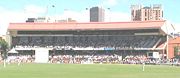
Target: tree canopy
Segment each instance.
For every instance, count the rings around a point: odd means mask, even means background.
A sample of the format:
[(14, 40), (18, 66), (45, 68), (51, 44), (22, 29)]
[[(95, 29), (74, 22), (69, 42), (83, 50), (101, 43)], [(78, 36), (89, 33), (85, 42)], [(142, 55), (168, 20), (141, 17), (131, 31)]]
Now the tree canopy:
[(174, 52), (175, 58), (180, 58), (179, 51), (179, 46), (175, 46), (174, 48)]
[(7, 54), (8, 44), (4, 39), (0, 39), (0, 48), (1, 56), (4, 58), (6, 58)]

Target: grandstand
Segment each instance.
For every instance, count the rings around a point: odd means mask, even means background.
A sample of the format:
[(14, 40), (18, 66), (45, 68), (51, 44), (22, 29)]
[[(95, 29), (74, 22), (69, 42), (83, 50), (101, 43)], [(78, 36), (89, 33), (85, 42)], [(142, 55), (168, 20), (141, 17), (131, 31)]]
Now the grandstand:
[(169, 54), (167, 49), (168, 33), (174, 32), (173, 26), (166, 21), (141, 21), (139, 22), (109, 22), (75, 23), (10, 23), (7, 34), (8, 36), (8, 41), (12, 48), (14, 48), (18, 51), (20, 55), (28, 55), (33, 56), (36, 62), (46, 62), (50, 59), (60, 57), (61, 61), (65, 56), (67, 60), (68, 59), (80, 59), (84, 58), (87, 60), (94, 60), (99, 63), (98, 57), (103, 56), (101, 61), (111, 61), (116, 62), (123, 59), (134, 56), (135, 57), (139, 56), (142, 60), (143, 57), (152, 58), (159, 58), (163, 59), (167, 58), (171, 58), (173, 57), (170, 52)]

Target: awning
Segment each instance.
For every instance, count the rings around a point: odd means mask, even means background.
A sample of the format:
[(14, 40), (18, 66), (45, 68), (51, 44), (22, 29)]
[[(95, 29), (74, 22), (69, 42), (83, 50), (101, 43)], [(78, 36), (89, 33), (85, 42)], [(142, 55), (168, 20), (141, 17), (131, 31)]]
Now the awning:
[(9, 51), (7, 52), (9, 53), (19, 53), (13, 48)]

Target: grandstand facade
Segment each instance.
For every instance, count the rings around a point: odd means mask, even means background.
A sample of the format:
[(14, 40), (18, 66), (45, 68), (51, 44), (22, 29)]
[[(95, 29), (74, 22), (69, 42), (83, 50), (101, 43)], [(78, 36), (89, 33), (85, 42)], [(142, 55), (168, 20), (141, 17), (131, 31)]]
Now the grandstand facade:
[(174, 31), (173, 26), (169, 23), (165, 21), (143, 21), (145, 22), (139, 21), (141, 22), (108, 22), (92, 23), (94, 22), (88, 23), (10, 23), (7, 34), (8, 36), (8, 41), (11, 46), (11, 48), (15, 48), (19, 53), (23, 53), (33, 55), (35, 55), (35, 61), (38, 62), (46, 62), (49, 58), (49, 56), (60, 55), (116, 55), (121, 56), (122, 59), (129, 55), (143, 55), (149, 58), (170, 58), (174, 57), (172, 53), (168, 52), (167, 46), (168, 38), (169, 38), (168, 33), (170, 33)]

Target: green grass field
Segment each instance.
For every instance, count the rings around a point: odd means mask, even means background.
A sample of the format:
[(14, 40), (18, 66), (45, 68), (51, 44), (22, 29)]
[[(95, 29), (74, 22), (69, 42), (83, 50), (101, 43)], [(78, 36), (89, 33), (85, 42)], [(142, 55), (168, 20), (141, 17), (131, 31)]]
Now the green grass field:
[(17, 64), (11, 64), (6, 66), (8, 67), (4, 68), (3, 67), (2, 63), (0, 66), (0, 78), (180, 78), (180, 67), (174, 66), (151, 66), (146, 65), (145, 67), (145, 71), (142, 71), (142, 66), (140, 65), (123, 65), (105, 64), (95, 64), (89, 65), (71, 64), (22, 64), (21, 66), (17, 66)]

